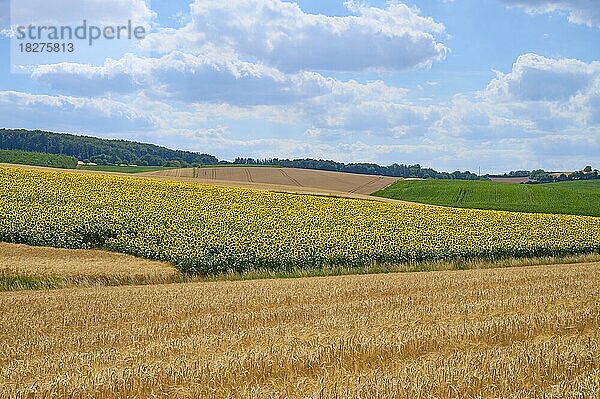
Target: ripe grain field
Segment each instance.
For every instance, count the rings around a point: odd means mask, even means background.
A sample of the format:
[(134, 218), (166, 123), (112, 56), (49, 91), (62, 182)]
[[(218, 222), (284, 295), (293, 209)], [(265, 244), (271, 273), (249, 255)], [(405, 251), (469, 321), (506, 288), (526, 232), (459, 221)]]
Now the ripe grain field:
[(506, 269), (208, 283), (0, 293), (0, 397), (143, 398), (157, 397), (276, 398), (591, 398), (600, 396), (600, 263)]
[(173, 266), (165, 263), (138, 258), (132, 256), (97, 250), (71, 250), (55, 248), (37, 247), (15, 244), (0, 243), (0, 291), (31, 289), (64, 288), (74, 286), (129, 285), (138, 284), (153, 284), (174, 282), (183, 279)]

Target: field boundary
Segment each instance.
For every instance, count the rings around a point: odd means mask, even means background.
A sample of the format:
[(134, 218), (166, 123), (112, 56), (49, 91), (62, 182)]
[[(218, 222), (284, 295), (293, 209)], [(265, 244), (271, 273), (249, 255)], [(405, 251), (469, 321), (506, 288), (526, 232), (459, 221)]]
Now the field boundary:
[[(42, 276), (23, 274), (12, 274), (0, 273), (0, 293), (14, 291), (82, 288), (101, 287), (132, 286), (199, 283), (206, 282), (246, 281), (259, 280), (310, 278), (342, 276), (413, 273), (513, 268), (539, 266), (589, 264), (600, 263), (600, 252), (591, 254), (521, 258), (510, 258), (494, 260), (482, 259), (413, 262), (391, 265), (374, 265), (363, 267), (328, 267), (316, 269), (296, 269), (288, 271), (258, 270), (251, 270), (241, 273), (228, 273), (216, 275), (200, 276), (193, 276), (178, 272), (171, 275), (152, 276), (134, 275), (130, 276), (118, 275), (113, 276), (105, 275), (80, 275), (62, 276), (57, 274)], [(39, 247), (50, 250), (65, 251), (61, 248)], [(24, 247), (31, 247), (27, 245), (6, 243), (10, 245), (20, 245)], [(82, 252), (86, 250), (66, 250)]]

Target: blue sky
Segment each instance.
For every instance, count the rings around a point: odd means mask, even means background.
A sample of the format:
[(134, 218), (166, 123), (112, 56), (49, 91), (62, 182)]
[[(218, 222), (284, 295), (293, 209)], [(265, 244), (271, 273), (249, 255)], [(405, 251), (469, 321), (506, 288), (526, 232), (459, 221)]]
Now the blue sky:
[[(600, 41), (600, 2), (589, 0), (462, 0), (384, 1), (178, 0), (84, 0), (80, 2), (53, 1), (55, 24), (73, 24), (81, 19), (96, 20), (101, 26), (122, 24), (130, 19), (150, 32), (142, 42), (98, 42), (92, 47), (78, 47), (76, 54), (32, 58), (10, 57), (12, 43), (6, 30), (0, 42), (0, 116), (1, 127), (39, 129), (145, 141), (174, 148), (206, 152), (225, 160), (239, 156), (260, 157), (316, 157), (348, 162), (417, 163), (443, 170), (478, 170), (494, 172), (516, 169), (572, 170), (600, 163)], [(22, 0), (16, 5), (0, 0), (0, 24), (7, 27), (8, 15), (27, 10), (26, 19), (50, 18), (42, 0)], [(10, 73), (21, 64), (28, 64), (27, 73)], [(69, 9), (71, 21), (62, 11)]]

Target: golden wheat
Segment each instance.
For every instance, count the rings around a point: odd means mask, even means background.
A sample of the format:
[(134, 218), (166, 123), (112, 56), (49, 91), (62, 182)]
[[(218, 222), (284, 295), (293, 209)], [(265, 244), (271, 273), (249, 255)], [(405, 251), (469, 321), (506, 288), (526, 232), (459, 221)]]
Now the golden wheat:
[(591, 398), (600, 396), (600, 263), (487, 270), (190, 284), (0, 293), (0, 397), (143, 398), (157, 397), (286, 398)]
[(143, 276), (150, 279), (154, 278), (158, 280), (175, 275), (177, 271), (169, 264), (137, 258), (126, 255), (97, 250), (72, 250), (30, 246), (15, 244), (0, 243), (0, 275), (11, 276), (50, 277), (136, 277)]

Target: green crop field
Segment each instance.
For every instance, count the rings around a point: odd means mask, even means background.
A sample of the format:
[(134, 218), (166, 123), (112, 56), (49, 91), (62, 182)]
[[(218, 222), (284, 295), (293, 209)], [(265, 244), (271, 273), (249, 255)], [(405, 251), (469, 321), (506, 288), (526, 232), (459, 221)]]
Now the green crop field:
[(374, 194), (375, 196), (429, 204), (465, 208), (514, 211), (521, 212), (546, 213), (600, 216), (600, 181), (576, 181), (535, 185), (500, 183), (488, 181), (428, 180), (421, 181), (400, 181)]

